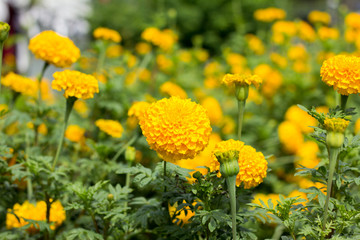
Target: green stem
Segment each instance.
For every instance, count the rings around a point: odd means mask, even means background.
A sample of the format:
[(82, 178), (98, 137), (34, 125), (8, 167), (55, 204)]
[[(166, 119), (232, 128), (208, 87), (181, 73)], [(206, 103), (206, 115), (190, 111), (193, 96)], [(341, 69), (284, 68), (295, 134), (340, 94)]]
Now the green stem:
[(327, 185), (327, 191), (326, 200), (324, 208), (323, 220), (322, 229), (325, 230), (325, 228), (328, 216), (328, 207), (331, 194), (331, 191), (333, 179), (334, 174), (337, 161), (337, 157), (340, 150), (339, 148), (331, 148), (330, 146), (329, 159), (329, 173)]
[(60, 139), (55, 157), (54, 158), (53, 163), (52, 170), (54, 170), (60, 154), (62, 147), (65, 133), (67, 126), (68, 120), (74, 104), (77, 99), (76, 97), (70, 97), (66, 99), (66, 105), (64, 123), (62, 133)]
[(244, 114), (246, 101), (238, 101), (238, 140), (242, 139), (241, 138), (242, 129)]
[(131, 145), (137, 140), (138, 136), (136, 133), (126, 144), (122, 146), (112, 159), (111, 161), (116, 161), (121, 154), (127, 149), (127, 147)]
[(42, 69), (38, 77), (38, 104), (40, 105), (42, 102), (41, 85), (42, 79), (46, 70), (49, 65), (49, 63), (48, 62), (44, 62), (43, 68)]
[(345, 112), (347, 101), (349, 96), (345, 95), (341, 95), (341, 109)]
[[(164, 178), (164, 182), (166, 182), (166, 168), (167, 162), (166, 161), (162, 161), (164, 162), (163, 166)], [(166, 192), (167, 191), (166, 184), (164, 187), (164, 192)]]
[[(28, 201), (30, 202), (32, 199), (33, 193), (32, 180), (29, 176), (29, 178), (27, 178), (27, 193)], [(30, 147), (29, 135), (27, 133), (26, 135), (26, 150), (25, 148), (26, 157), (25, 161), (27, 161), (29, 156), (29, 152), (28, 150)], [(28, 168), (26, 170), (29, 174), (30, 176), (30, 172)]]
[(234, 176), (227, 177), (226, 180), (227, 185), (230, 197), (231, 212), (232, 218), (232, 230), (233, 240), (237, 239), (236, 238), (236, 175), (232, 175)]
[(274, 233), (271, 239), (275, 240), (279, 240), (283, 233), (285, 228), (284, 225), (278, 225), (275, 229)]
[(96, 71), (97, 74), (101, 74), (102, 69), (105, 61), (106, 55), (106, 53), (107, 43), (104, 42), (103, 41), (100, 49), (99, 58), (97, 66)]

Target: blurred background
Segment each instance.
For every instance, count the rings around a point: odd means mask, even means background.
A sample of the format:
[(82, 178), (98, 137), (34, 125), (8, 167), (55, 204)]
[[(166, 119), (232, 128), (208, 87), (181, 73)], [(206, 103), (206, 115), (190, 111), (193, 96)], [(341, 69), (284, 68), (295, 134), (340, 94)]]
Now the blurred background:
[(30, 38), (41, 31), (51, 29), (69, 37), (79, 44), (82, 49), (86, 48), (92, 37), (92, 31), (99, 26), (115, 29), (122, 35), (124, 48), (132, 48), (138, 41), (141, 33), (146, 27), (154, 26), (161, 29), (168, 28), (176, 31), (179, 37), (180, 47), (191, 47), (195, 45), (200, 45), (209, 51), (210, 55), (215, 55), (221, 53), (221, 46), (231, 43), (237, 45), (239, 34), (250, 33), (255, 33), (261, 24), (253, 20), (253, 13), (257, 8), (275, 7), (284, 9), (287, 13), (287, 19), (299, 19), (306, 20), (309, 12), (313, 10), (326, 11), (332, 15), (332, 25), (336, 26), (340, 20), (339, 12), (356, 11), (360, 8), (360, 1), (350, 0), (262, 0), (255, 1), (249, 0), (170, 0), (61, 0), (0, 0), (0, 21), (8, 22), (12, 28), (11, 32), (17, 44), (5, 51), (16, 54), (16, 70), (22, 73), (29, 71), (30, 59), (27, 49), (27, 43)]

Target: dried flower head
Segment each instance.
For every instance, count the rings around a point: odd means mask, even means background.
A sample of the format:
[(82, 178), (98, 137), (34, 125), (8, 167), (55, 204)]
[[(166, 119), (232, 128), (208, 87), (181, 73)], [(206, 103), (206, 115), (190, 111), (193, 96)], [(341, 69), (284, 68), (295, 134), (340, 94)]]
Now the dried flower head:
[(165, 161), (173, 162), (180, 159), (193, 158), (207, 146), (211, 132), (210, 121), (206, 113), (206, 110), (200, 105), (193, 102), (189, 99), (181, 99), (178, 97), (172, 97), (163, 99), (151, 104), (145, 111), (143, 116), (140, 120), (140, 125), (142, 132), (151, 148), (155, 150)]
[(93, 98), (94, 94), (99, 92), (98, 83), (97, 79), (94, 76), (82, 73), (78, 71), (72, 70), (65, 70), (61, 72), (55, 72), (53, 75), (54, 79), (52, 83), (52, 88), (59, 91), (63, 89), (65, 90), (64, 95), (66, 98), (71, 97), (75, 97), (79, 99), (86, 99)]
[(31, 39), (28, 47), (31, 52), (35, 55), (35, 57), (43, 60), (49, 63), (54, 65), (54, 66), (62, 68), (69, 67), (80, 58), (80, 51), (68, 37), (61, 36), (57, 33), (53, 31), (49, 30), (50, 31), (44, 31), (40, 33)]

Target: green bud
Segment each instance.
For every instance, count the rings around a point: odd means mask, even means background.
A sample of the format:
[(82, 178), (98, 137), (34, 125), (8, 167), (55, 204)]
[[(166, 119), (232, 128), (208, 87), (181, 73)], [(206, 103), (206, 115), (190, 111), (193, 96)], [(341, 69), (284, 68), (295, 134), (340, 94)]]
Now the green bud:
[(343, 145), (344, 141), (345, 138), (343, 133), (337, 132), (332, 132), (332, 131), (327, 133), (326, 141), (329, 147), (335, 148), (339, 148)]
[(107, 200), (109, 201), (113, 201), (114, 199), (114, 195), (110, 193), (109, 195), (108, 193)]
[(131, 162), (133, 162), (135, 160), (136, 152), (135, 148), (130, 146), (129, 145), (126, 149), (125, 153), (125, 157), (126, 161)]
[(4, 42), (8, 37), (10, 29), (10, 25), (9, 24), (4, 22), (0, 22), (0, 43)]
[(248, 99), (249, 89), (249, 85), (245, 84), (246, 85), (241, 85), (237, 84), (236, 86), (236, 90), (235, 95), (238, 101), (246, 101), (247, 97)]
[(225, 178), (233, 176), (236, 176), (239, 172), (239, 165), (238, 161), (239, 155), (239, 151), (234, 150), (230, 150), (226, 152), (216, 152), (215, 155), (217, 159), (220, 163), (220, 172)]

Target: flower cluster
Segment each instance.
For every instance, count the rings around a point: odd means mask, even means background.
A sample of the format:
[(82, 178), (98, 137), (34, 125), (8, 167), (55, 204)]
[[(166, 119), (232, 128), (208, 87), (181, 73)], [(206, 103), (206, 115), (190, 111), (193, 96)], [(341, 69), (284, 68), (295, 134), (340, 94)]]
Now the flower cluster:
[(118, 43), (121, 41), (121, 37), (119, 33), (116, 31), (108, 28), (100, 27), (99, 27), (94, 30), (93, 35), (95, 39), (100, 39), (110, 41), (117, 43)]
[(151, 104), (145, 111), (143, 116), (140, 120), (140, 125), (142, 132), (151, 148), (155, 150), (165, 161), (173, 162), (180, 159), (193, 158), (207, 146), (211, 132), (210, 121), (204, 108), (188, 99), (181, 99), (177, 97), (172, 97), (168, 99), (163, 99)]
[(80, 58), (80, 51), (69, 38), (61, 36), (55, 32), (50, 30), (48, 31), (44, 31), (37, 35), (31, 39), (28, 47), (31, 52), (35, 55), (35, 57), (43, 60), (49, 63), (54, 65), (54, 66), (62, 68), (69, 67)]
[[(249, 189), (258, 185), (263, 182), (263, 178), (265, 178), (267, 174), (267, 162), (264, 156), (261, 152), (257, 152), (253, 147), (246, 145), (245, 146), (243, 142), (230, 139), (230, 140), (220, 142), (216, 144), (213, 150), (213, 160), (210, 167), (210, 171), (220, 170), (220, 164), (214, 154), (220, 152), (226, 152), (230, 150), (234, 150), (239, 152), (239, 156), (238, 161), (240, 170), (236, 178), (236, 185), (239, 186), (243, 184), (245, 189)], [(219, 171), (218, 175), (220, 178), (221, 174)]]
[[(6, 216), (6, 226), (8, 229), (15, 228), (19, 228), (28, 224), (28, 222), (24, 219), (28, 219), (40, 221), (46, 221), (46, 211), (47, 209), (45, 201), (38, 201), (35, 205), (26, 201), (22, 204), (15, 204), (12, 209), (8, 209), (8, 212)], [(65, 221), (66, 217), (65, 211), (60, 201), (52, 202), (50, 210), (50, 222), (55, 223), (50, 226), (53, 230), (60, 225)], [(27, 231), (31, 233), (37, 232), (37, 228), (33, 225), (30, 225)], [(14, 214), (10, 213), (12, 210)]]
[(124, 129), (123, 128), (121, 124), (117, 121), (113, 120), (100, 119), (96, 121), (95, 124), (100, 130), (115, 138), (120, 138), (122, 135)]
[(5, 86), (10, 88), (16, 92), (21, 93), (28, 96), (36, 96), (37, 90), (37, 82), (29, 78), (25, 77), (22, 76), (12, 72), (9, 72), (5, 77), (1, 79), (1, 84)]
[(227, 74), (223, 77), (222, 82), (222, 83), (228, 86), (237, 85), (253, 85), (257, 87), (262, 83), (262, 79), (257, 75), (245, 74)]
[(359, 73), (360, 65), (360, 57), (354, 56), (341, 55), (337, 55), (326, 60), (323, 64), (320, 71), (321, 76), (323, 82), (330, 86), (333, 86), (336, 91), (343, 95), (347, 95), (356, 93), (360, 93), (360, 77)]
[(319, 11), (311, 11), (308, 16), (308, 20), (312, 23), (321, 23), (326, 25), (330, 24), (331, 20), (331, 15), (325, 12)]
[(145, 40), (150, 42), (164, 50), (170, 50), (176, 42), (177, 40), (177, 35), (171, 30), (170, 29), (160, 30), (156, 28), (152, 27), (146, 29), (142, 32), (141, 37)]
[(74, 142), (79, 142), (77, 143), (83, 142), (85, 138), (84, 133), (85, 135), (85, 129), (80, 127), (81, 126), (75, 125), (69, 125), (66, 130), (65, 133), (65, 137), (71, 141)]
[(71, 97), (75, 97), (79, 99), (86, 99), (93, 98), (94, 94), (99, 92), (98, 83), (97, 79), (91, 75), (85, 74), (78, 71), (72, 70), (65, 70), (61, 72), (55, 72), (53, 75), (54, 79), (52, 83), (52, 88), (59, 91), (63, 89), (65, 90), (64, 95), (66, 98)]

